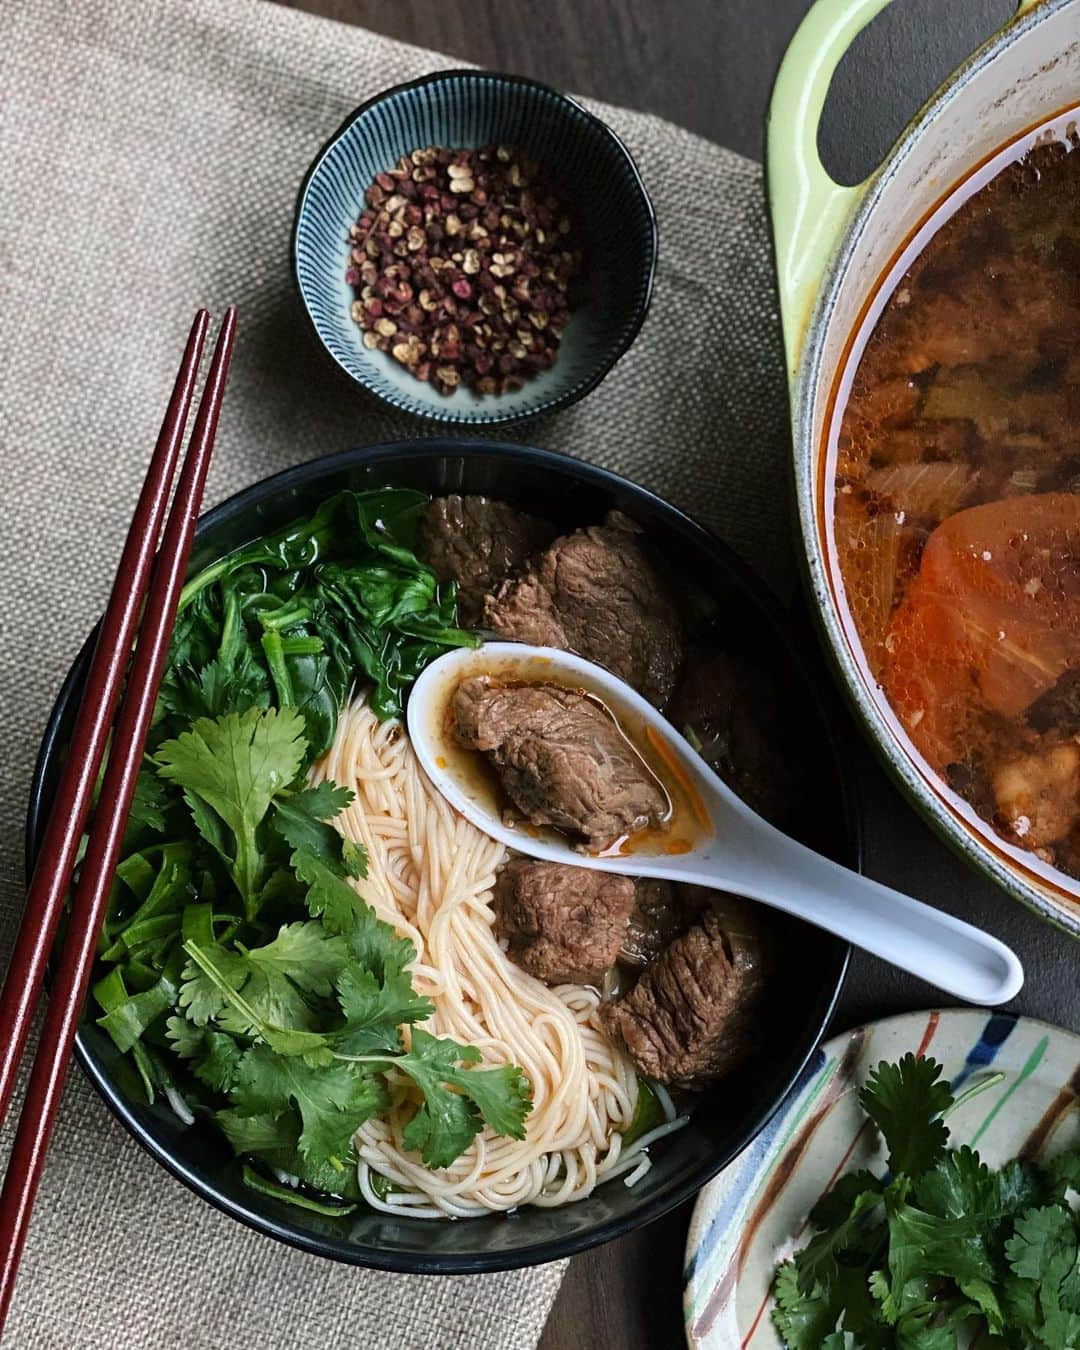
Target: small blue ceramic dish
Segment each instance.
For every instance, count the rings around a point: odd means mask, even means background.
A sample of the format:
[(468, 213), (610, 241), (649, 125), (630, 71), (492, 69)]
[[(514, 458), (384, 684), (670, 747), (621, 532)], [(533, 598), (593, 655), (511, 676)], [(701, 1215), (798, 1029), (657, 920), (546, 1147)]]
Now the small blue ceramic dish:
[[(636, 165), (624, 145), (608, 127), (573, 100), (544, 85), (518, 77), (460, 69), (432, 75), (385, 91), (357, 109), (319, 152), (300, 189), (292, 240), (293, 270), (305, 308), (325, 349), (353, 380), (394, 407), (444, 423), (480, 425), (501, 423), (567, 407), (598, 384), (632, 343), (647, 313), (655, 269), (657, 237), (656, 217)], [(355, 294), (344, 278), (349, 261), (348, 231), (364, 207), (364, 192), (377, 173), (391, 170), (401, 156), (423, 147), (474, 148), (493, 143), (516, 145), (548, 173), (582, 240), (585, 256), (582, 294), (565, 331), (554, 367), (527, 381), (519, 391), (481, 397), (462, 387), (448, 397), (410, 375), (387, 354), (362, 347), (362, 332), (349, 313)]]

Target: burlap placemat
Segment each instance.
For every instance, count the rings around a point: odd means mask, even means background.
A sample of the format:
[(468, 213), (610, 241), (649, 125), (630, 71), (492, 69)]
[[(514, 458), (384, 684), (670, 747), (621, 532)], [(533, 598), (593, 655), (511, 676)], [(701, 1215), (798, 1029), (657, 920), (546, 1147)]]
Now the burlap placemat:
[[(289, 279), (288, 244), (295, 190), (316, 150), (350, 110), (384, 86), (457, 62), (254, 0), (156, 0), (7, 0), (0, 8), (0, 157), (5, 179), (0, 205), (0, 444), (4, 484), (0, 512), (0, 722), (8, 736), (0, 784), (0, 959), (5, 958), (22, 901), (22, 824), (31, 765), (51, 699), (105, 595), (191, 316), (197, 305), (239, 304), (240, 332), (208, 497), (213, 501), (290, 464), (353, 444), (422, 432), (344, 385), (313, 341)], [(348, 1269), (291, 1252), (219, 1215), (169, 1178), (130, 1141), (74, 1071), (40, 1195), (6, 1342), (13, 1347), (347, 1347), (529, 1347), (537, 1341), (563, 1268), (434, 1281)], [(784, 500), (786, 412), (759, 167), (652, 117), (599, 107), (635, 154), (660, 216), (661, 252), (653, 309), (638, 342), (604, 384), (574, 409), (520, 431), (520, 438), (571, 452), (622, 472), (661, 492), (725, 535), (775, 583), (787, 582), (790, 562)]]

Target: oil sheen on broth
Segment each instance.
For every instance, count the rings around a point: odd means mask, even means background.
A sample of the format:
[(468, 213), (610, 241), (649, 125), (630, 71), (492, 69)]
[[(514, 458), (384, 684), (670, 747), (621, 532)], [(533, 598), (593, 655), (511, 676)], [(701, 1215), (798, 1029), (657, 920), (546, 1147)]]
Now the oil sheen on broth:
[(837, 557), (848, 604), (871, 672), (922, 756), (1003, 838), (1080, 878), (1080, 153), (1074, 125), (1065, 140), (1042, 144), (1011, 164), (957, 209), (897, 284), (860, 358), (837, 443), (834, 517)]

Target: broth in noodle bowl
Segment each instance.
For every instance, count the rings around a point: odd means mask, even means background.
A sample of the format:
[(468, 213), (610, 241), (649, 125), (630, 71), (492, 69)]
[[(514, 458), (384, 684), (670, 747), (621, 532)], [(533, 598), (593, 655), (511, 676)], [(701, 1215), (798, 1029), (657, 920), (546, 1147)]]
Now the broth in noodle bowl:
[(587, 1197), (599, 1183), (620, 1175), (633, 1183), (649, 1168), (647, 1144), (680, 1124), (667, 1102), (668, 1123), (624, 1148), (623, 1134), (634, 1120), (639, 1083), (631, 1062), (602, 1033), (598, 1015), (601, 992), (581, 985), (546, 986), (515, 965), (499, 945), (491, 899), (496, 870), (508, 858), (507, 850), (458, 815), (427, 781), (399, 720), (380, 721), (361, 697), (343, 710), (331, 749), (312, 771), (313, 781), (327, 779), (353, 790), (356, 798), (336, 820), (337, 827), (368, 852), (368, 877), (353, 884), (376, 913), (415, 945), (418, 957), (411, 971), (414, 987), (435, 1005), (425, 1030), (477, 1046), (486, 1065), (518, 1064), (531, 1081), (533, 1106), (522, 1142), (484, 1131), (451, 1167), (432, 1171), (401, 1140), (418, 1102), (406, 1078), (389, 1075), (392, 1107), (364, 1124), (355, 1137), (361, 1192), (373, 1208), (420, 1217), (472, 1217), (528, 1204), (555, 1206)]

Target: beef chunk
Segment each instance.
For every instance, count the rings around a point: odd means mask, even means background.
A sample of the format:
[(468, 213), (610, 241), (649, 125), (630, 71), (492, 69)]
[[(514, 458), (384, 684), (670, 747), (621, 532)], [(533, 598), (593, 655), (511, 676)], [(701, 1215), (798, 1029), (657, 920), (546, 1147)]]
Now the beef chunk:
[(514, 857), (502, 869), (497, 877), (494, 895), (498, 936), (507, 939), (509, 956), (524, 970), (549, 984), (572, 983), (601, 984), (605, 971), (613, 965), (626, 934), (628, 917), (634, 904), (635, 890), (632, 879), (603, 872), (544, 861)]
[(715, 895), (714, 904), (684, 935), (674, 940), (625, 998), (603, 1005), (601, 1015), (607, 1031), (624, 1046), (640, 1072), (658, 1081), (686, 1088), (699, 1086), (730, 1071), (749, 1053), (756, 1039), (756, 1007), (763, 984), (763, 950), (752, 908), (747, 902)]
[(530, 563), (523, 578), (502, 584), (484, 605), (484, 624), (506, 638), (571, 650), (612, 670), (657, 706), (663, 705), (674, 687), (681, 660), (681, 643), (677, 613), (642, 549), (629, 521), (614, 512), (605, 524), (560, 537)]
[(665, 794), (602, 705), (577, 692), (549, 685), (502, 685), (486, 677), (473, 677), (460, 683), (453, 697), (454, 734), (461, 745), (487, 753), (512, 804), (533, 824), (554, 826), (600, 850), (624, 835), (661, 822), (669, 810)]
[(772, 672), (745, 660), (737, 665), (736, 660), (718, 646), (692, 652), (687, 661), (686, 672), (667, 709), (668, 720), (698, 748), (702, 756), (747, 804), (777, 825), (784, 826), (793, 802), (801, 800), (796, 770), (776, 748), (799, 740), (783, 713), (783, 701)]
[(485, 595), (505, 579), (521, 570), (530, 554), (549, 540), (553, 532), (533, 518), (515, 511), (505, 503), (480, 496), (461, 496), (456, 494), (432, 500), (425, 515), (421, 533), (423, 556), (442, 582), (452, 581), (457, 584), (460, 623), (474, 627), (481, 619)]
[(1065, 735), (1075, 735), (1080, 733), (1080, 669), (1071, 669), (1064, 672), (1053, 686), (1032, 703), (1026, 713), (1027, 722), (1038, 732), (1057, 731)]
[(659, 878), (637, 878), (634, 884), (635, 891), (634, 902), (619, 953), (619, 960), (626, 965), (639, 968), (645, 967), (657, 958), (672, 939), (684, 931), (689, 921), (681, 894), (671, 883)]

